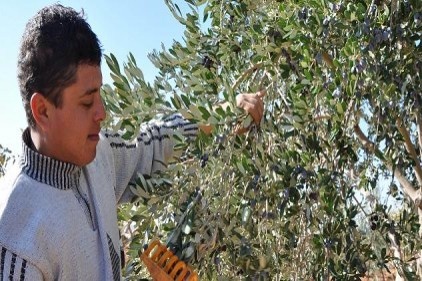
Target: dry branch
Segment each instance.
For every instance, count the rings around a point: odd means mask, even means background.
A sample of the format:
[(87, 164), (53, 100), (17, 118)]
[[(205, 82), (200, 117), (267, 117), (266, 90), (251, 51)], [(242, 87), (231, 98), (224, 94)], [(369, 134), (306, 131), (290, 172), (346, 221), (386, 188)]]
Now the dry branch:
[(421, 116), (420, 114), (416, 114), (416, 120), (418, 131), (418, 137), (419, 147), (422, 148), (422, 123)]
[[(407, 179), (397, 167), (393, 167), (393, 165), (385, 159), (380, 159), (390, 172), (392, 172), (395, 178), (398, 180), (402, 187), (405, 194), (410, 197), (410, 199), (415, 203), (418, 198), (418, 192)], [(383, 153), (377, 148), (373, 142), (369, 140), (365, 134), (362, 131), (358, 124), (354, 126), (354, 131), (359, 140), (365, 149), (366, 149), (370, 152), (375, 155), (382, 155)]]
[(416, 152), (415, 147), (411, 141), (409, 133), (403, 124), (403, 120), (399, 117), (396, 121), (396, 125), (397, 125), (399, 131), (403, 137), (405, 142), (405, 146), (407, 151), (410, 155), (411, 157), (414, 161), (414, 168), (416, 175), (417, 180), (419, 184), (419, 186), (422, 186), (422, 170), (421, 168), (419, 159)]

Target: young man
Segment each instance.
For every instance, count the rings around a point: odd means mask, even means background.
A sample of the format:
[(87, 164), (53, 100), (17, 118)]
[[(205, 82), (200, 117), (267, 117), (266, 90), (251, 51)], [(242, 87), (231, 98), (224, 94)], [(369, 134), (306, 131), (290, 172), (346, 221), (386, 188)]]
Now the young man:
[[(57, 4), (41, 9), (28, 23), (22, 39), (18, 65), (18, 76), (23, 103), (26, 111), (28, 126), (22, 137), (23, 152), (18, 162), (1, 181), (0, 188), (0, 280), (120, 280), (120, 256), (116, 209), (117, 203), (126, 202), (134, 196), (127, 187), (138, 173), (149, 174), (164, 168), (173, 151), (172, 135), (177, 131), (187, 136), (197, 136), (197, 126), (185, 120), (177, 114), (163, 120), (143, 125), (140, 134), (133, 143), (124, 142), (118, 134), (110, 134), (101, 130), (101, 123), (106, 115), (100, 95), (102, 76), (100, 68), (102, 53), (98, 39), (82, 15), (69, 8)], [(262, 93), (238, 95), (237, 105), (250, 113), (257, 123), (261, 118), (263, 109)]]

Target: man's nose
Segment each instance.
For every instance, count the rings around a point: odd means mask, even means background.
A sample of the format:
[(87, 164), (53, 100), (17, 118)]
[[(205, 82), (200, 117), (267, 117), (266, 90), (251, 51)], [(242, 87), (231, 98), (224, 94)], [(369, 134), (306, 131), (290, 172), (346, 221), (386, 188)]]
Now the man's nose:
[(99, 96), (97, 100), (97, 103), (95, 111), (95, 121), (102, 122), (106, 117), (106, 113), (105, 109), (104, 104), (100, 95)]

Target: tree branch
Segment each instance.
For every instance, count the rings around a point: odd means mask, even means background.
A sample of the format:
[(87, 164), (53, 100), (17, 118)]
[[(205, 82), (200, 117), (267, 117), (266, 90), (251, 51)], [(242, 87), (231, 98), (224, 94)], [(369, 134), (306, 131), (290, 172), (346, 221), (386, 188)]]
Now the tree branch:
[(261, 67), (264, 63), (261, 62), (254, 65), (241, 74), (241, 76), (237, 79), (236, 80), (232, 87), (233, 92), (234, 92), (243, 80), (249, 75), (256, 70)]
[(313, 121), (317, 122), (318, 121), (323, 120), (327, 120), (331, 119), (331, 115), (325, 114), (322, 114), (314, 116)]
[(382, 155), (382, 152), (376, 147), (374, 143), (370, 141), (367, 137), (362, 131), (358, 124), (354, 126), (354, 131), (359, 140), (365, 149), (366, 149), (370, 152), (375, 155), (380, 159), (390, 172), (392, 172), (394, 176), (398, 180), (402, 187), (406, 195), (410, 197), (410, 198), (414, 203), (418, 198), (418, 193), (412, 185), (397, 167), (393, 168), (392, 164), (385, 159), (381, 159), (378, 155)]
[(418, 131), (418, 140), (420, 149), (422, 149), (422, 123), (421, 116), (420, 114), (416, 114), (416, 120)]
[(419, 158), (418, 157), (414, 146), (410, 138), (409, 132), (407, 130), (403, 125), (403, 121), (399, 116), (396, 120), (396, 124), (398, 128), (399, 131), (403, 137), (405, 142), (405, 146), (407, 151), (410, 155), (414, 162), (415, 163), (414, 168), (416, 175), (417, 180), (419, 184), (419, 186), (422, 186), (422, 170), (420, 164)]

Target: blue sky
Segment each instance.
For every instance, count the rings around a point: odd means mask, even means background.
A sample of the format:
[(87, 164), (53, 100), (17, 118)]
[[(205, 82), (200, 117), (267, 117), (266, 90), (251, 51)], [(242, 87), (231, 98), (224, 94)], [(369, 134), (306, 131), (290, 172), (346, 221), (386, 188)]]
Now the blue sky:
[[(163, 0), (123, 0), (119, 1), (111, 0), (92, 0), (88, 1), (78, 0), (58, 1), (65, 6), (70, 6), (78, 10), (84, 9), (88, 21), (102, 43), (105, 54), (113, 53), (121, 63), (125, 61), (129, 52), (133, 53), (147, 80), (152, 81), (157, 71), (147, 57), (152, 50), (161, 48), (161, 43), (168, 47), (174, 39), (181, 40), (183, 33), (183, 26), (174, 19)], [(0, 144), (11, 149), (13, 153), (20, 153), (21, 147), (20, 138), (21, 132), (26, 126), (26, 120), (20, 97), (16, 76), (16, 67), (19, 44), (26, 22), (42, 7), (57, 2), (44, 0), (0, 0), (1, 13), (0, 22), (0, 79), (1, 91), (0, 114)], [(110, 82), (108, 67), (102, 62), (104, 84)]]

